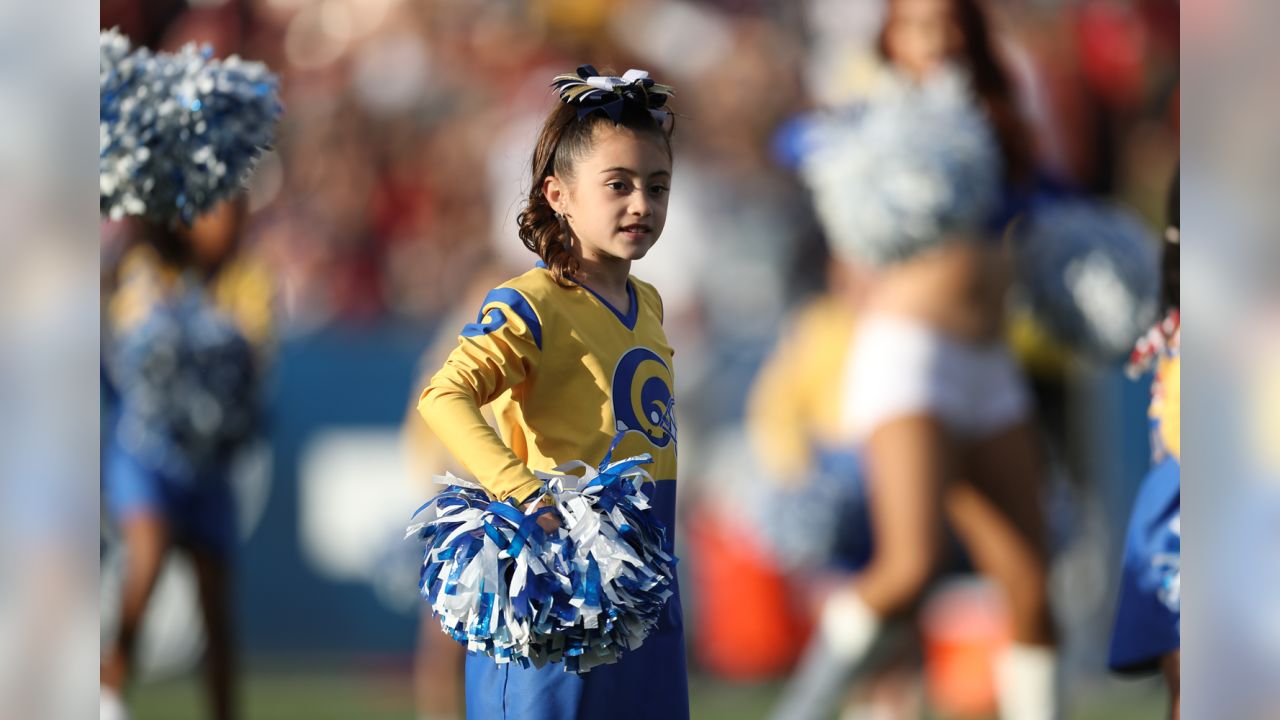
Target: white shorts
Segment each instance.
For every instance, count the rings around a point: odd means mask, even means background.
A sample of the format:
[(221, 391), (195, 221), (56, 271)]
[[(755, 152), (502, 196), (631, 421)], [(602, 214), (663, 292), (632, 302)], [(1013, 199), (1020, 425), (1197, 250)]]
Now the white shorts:
[(861, 443), (879, 426), (897, 418), (922, 415), (939, 418), (947, 429), (966, 440), (985, 438), (1022, 421), (1029, 415), (1030, 399), (1017, 366), (1002, 343), (969, 344), (950, 337), (919, 322), (906, 318), (875, 314), (860, 321), (854, 335), (843, 378), (842, 423), (845, 436)]

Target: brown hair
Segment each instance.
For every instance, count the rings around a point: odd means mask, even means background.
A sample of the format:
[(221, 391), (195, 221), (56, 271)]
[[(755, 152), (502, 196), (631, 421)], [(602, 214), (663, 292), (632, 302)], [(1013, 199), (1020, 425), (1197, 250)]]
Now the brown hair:
[[(1018, 115), (1010, 82), (993, 49), (987, 20), (978, 0), (950, 0), (953, 19), (963, 40), (959, 58), (971, 75), (974, 88), (995, 131), (1005, 165), (1005, 180), (1016, 185), (1030, 180), (1033, 172), (1028, 132)], [(877, 47), (880, 57), (886, 61), (892, 61), (888, 51), (886, 34), (892, 15), (891, 3), (878, 38)]]
[(1166, 310), (1180, 308), (1180, 181), (1180, 168), (1175, 170), (1167, 195), (1167, 218), (1166, 233), (1162, 247), (1162, 289), (1161, 293), (1162, 303)]
[(525, 246), (540, 257), (558, 284), (566, 285), (578, 271), (578, 261), (565, 243), (564, 234), (567, 230), (543, 193), (543, 185), (546, 178), (553, 175), (565, 179), (572, 178), (575, 163), (590, 152), (597, 126), (608, 124), (638, 133), (652, 133), (659, 137), (669, 157), (672, 153), (670, 142), (672, 127), (661, 125), (647, 109), (631, 102), (625, 104), (616, 123), (601, 110), (579, 118), (577, 106), (558, 102), (543, 125), (532, 155), (530, 187), (525, 206), (517, 216), (518, 233)]

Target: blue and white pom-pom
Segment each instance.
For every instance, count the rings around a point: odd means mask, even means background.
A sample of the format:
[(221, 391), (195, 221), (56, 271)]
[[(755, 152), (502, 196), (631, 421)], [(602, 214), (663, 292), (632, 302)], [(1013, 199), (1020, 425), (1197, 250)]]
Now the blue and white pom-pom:
[(244, 61), (235, 56), (222, 60), (212, 58), (212, 49), (189, 44), (174, 54), (152, 53), (144, 47), (131, 51), (128, 39), (112, 29), (100, 34), (100, 214), (116, 220), (133, 214), (161, 224), (186, 223), (241, 190), (260, 154), (272, 146), (274, 127), (282, 109), (277, 96), (278, 79), (261, 63)]
[(904, 83), (883, 95), (816, 121), (802, 139), (801, 175), (813, 194), (815, 208), (838, 257), (879, 268), (905, 260), (961, 234), (982, 230), (999, 204), (1002, 182), (1002, 160), (995, 136), (961, 73), (946, 72), (920, 86)]
[(813, 470), (799, 487), (766, 487), (752, 511), (761, 539), (778, 567), (789, 573), (826, 569), (855, 571), (865, 566), (873, 552), (865, 467), (860, 455), (847, 451), (823, 450), (815, 453)]
[(199, 282), (180, 280), (172, 298), (149, 307), (145, 320), (115, 339), (106, 366), (122, 397), (118, 436), (125, 449), (146, 466), (177, 482), (194, 483), (214, 471), (257, 430), (259, 377), (254, 349), (231, 320), (218, 310)]
[(1083, 199), (1050, 201), (1034, 207), (1013, 227), (1020, 286), (1035, 316), (1056, 339), (1094, 359), (1106, 361), (1124, 357), (1155, 319), (1158, 311), (1159, 273), (1156, 240), (1146, 225), (1134, 213), (1114, 205)]
[[(599, 470), (579, 461), (559, 467), (557, 473), (582, 468), (583, 476), (537, 473), (546, 484), (526, 511), (492, 498), (480, 485), (448, 474), (435, 479), (448, 487), (414, 514), (429, 512), (428, 519), (409, 528), (407, 536), (416, 536), (426, 545), (420, 577), (420, 593), (439, 617), (443, 630), (471, 651), (489, 654), (499, 663), (517, 662), (524, 666), (563, 661), (565, 671), (583, 673), (598, 665), (616, 662), (625, 651), (637, 649), (657, 623), (674, 591), (676, 557), (670, 552), (665, 528), (652, 518), (642, 484), (653, 480), (640, 466), (652, 460), (643, 455), (612, 463), (608, 455)], [(549, 512), (558, 512), (563, 525), (552, 535), (543, 531), (536, 519)]]

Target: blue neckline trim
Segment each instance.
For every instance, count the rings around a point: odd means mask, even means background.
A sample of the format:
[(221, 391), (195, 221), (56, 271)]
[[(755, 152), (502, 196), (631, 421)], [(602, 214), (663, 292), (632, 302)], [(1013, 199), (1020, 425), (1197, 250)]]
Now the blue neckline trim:
[[(629, 330), (634, 330), (638, 319), (638, 299), (634, 285), (629, 278), (626, 285), (630, 308), (628, 313), (622, 313), (607, 300), (591, 288), (570, 277), (570, 279), (574, 284), (590, 293), (615, 315), (620, 322)], [(547, 269), (547, 265), (541, 259), (535, 263), (538, 268)]]
[(633, 285), (629, 279), (627, 282), (627, 291), (630, 308), (628, 313), (622, 313), (607, 300), (588, 286), (576, 283), (582, 288), (589, 292), (611, 311), (628, 330), (634, 330), (638, 316), (638, 304), (635, 290)]

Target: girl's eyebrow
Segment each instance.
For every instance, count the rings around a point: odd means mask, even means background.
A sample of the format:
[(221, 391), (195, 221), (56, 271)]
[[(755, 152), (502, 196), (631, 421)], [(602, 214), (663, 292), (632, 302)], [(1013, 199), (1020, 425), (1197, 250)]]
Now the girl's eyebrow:
[[(638, 173), (629, 168), (618, 166), (614, 166), (600, 171), (600, 174), (606, 174), (620, 172), (631, 175), (638, 175)], [(661, 176), (671, 176), (672, 172), (665, 170), (658, 170), (651, 174), (650, 177)]]

